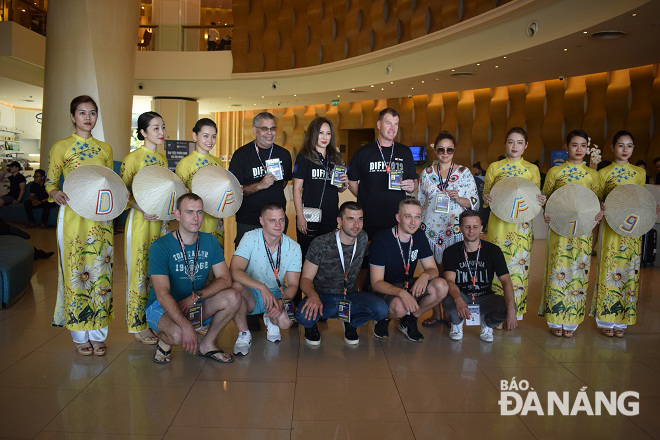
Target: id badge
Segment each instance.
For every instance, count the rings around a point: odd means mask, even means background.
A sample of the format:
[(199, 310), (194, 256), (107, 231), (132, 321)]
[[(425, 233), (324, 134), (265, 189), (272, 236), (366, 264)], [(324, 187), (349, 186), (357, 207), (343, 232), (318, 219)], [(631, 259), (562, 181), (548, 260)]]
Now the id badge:
[(296, 321), (295, 316), (295, 308), (294, 304), (291, 299), (286, 298), (282, 298), (283, 307), (286, 313), (288, 318), (290, 321), (294, 322)]
[(187, 312), (187, 317), (188, 319), (196, 330), (200, 329), (202, 326), (202, 303), (198, 303), (190, 307)]
[(335, 166), (333, 169), (331, 177), (331, 183), (333, 186), (340, 187), (342, 186), (341, 177), (342, 176), (347, 173), (347, 168), (344, 166)]
[(401, 190), (401, 183), (403, 179), (403, 172), (401, 171), (390, 171), (389, 175), (388, 176), (388, 189), (393, 190)]
[(266, 160), (267, 173), (275, 175), (276, 180), (283, 180), (283, 172), (280, 159), (270, 159)]
[(476, 304), (468, 304), (468, 308), (470, 313), (470, 318), (466, 321), (466, 325), (469, 326), (473, 326), (480, 325), (480, 305)]
[(445, 192), (440, 192), (437, 197), (435, 205), (435, 212), (438, 213), (448, 214), (449, 212), (449, 203), (451, 199)]
[(339, 301), (339, 305), (338, 316), (339, 320), (346, 322), (350, 322), (350, 315), (351, 301), (347, 300), (341, 300)]

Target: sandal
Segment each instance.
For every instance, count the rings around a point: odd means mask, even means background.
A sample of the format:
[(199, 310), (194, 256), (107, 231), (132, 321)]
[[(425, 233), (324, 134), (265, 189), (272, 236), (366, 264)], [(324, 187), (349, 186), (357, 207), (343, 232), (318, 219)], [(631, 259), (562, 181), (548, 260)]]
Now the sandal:
[(234, 357), (230, 354), (226, 353), (223, 350), (219, 349), (217, 350), (212, 350), (205, 353), (198, 352), (199, 356), (211, 359), (221, 363), (230, 363), (234, 361)]
[[(148, 329), (142, 332), (136, 333), (135, 334), (135, 339), (143, 344), (148, 345), (154, 345), (158, 343), (159, 338), (155, 335), (151, 329)], [(143, 332), (147, 333), (147, 336), (143, 336), (142, 334)]]
[(550, 328), (550, 333), (555, 336), (560, 337), (562, 336), (562, 328), (558, 327), (552, 327), (554, 328)]
[(93, 354), (96, 356), (102, 356), (106, 355), (107, 347), (104, 342), (94, 341), (90, 341), (91, 344), (93, 348)]
[(426, 328), (431, 328), (436, 327), (441, 324), (442, 320), (438, 318), (433, 317), (429, 317), (423, 321), (422, 326)]
[(504, 329), (503, 328), (504, 323), (501, 323), (493, 327), (493, 329), (500, 330)]
[(611, 328), (602, 328), (601, 331), (604, 336), (609, 337), (613, 337), (614, 335), (614, 330)]
[(93, 354), (94, 350), (92, 346), (89, 342), (81, 343), (75, 343), (76, 349), (78, 353), (79, 354), (83, 356), (89, 356)]
[(565, 330), (564, 328), (563, 333), (563, 337), (570, 338), (572, 338), (574, 335), (574, 330)]
[(164, 350), (161, 345), (162, 341), (158, 341), (154, 356), (153, 358), (153, 362), (159, 364), (166, 364), (170, 363), (171, 359), (171, 345), (168, 350)]
[(618, 338), (623, 338), (624, 334), (625, 334), (625, 330), (624, 328), (614, 327), (613, 332), (614, 332), (614, 336)]

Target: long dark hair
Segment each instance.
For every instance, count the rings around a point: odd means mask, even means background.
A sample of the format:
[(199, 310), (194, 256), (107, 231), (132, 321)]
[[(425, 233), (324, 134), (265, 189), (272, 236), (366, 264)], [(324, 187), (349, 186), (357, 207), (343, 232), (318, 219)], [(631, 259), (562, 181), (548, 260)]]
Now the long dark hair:
[(326, 148), (326, 159), (328, 159), (330, 163), (337, 165), (343, 163), (341, 155), (337, 149), (335, 143), (335, 134), (334, 127), (331, 121), (323, 117), (316, 117), (309, 125), (305, 133), (302, 147), (299, 154), (316, 164), (321, 165), (317, 152), (315, 148), (317, 143), (320, 131), (323, 124), (328, 124), (330, 128), (331, 138)]
[(162, 116), (156, 112), (149, 111), (144, 113), (143, 113), (138, 117), (137, 124), (137, 138), (142, 141), (145, 139), (141, 132), (143, 130), (146, 132), (150, 122), (155, 118), (162, 118)]

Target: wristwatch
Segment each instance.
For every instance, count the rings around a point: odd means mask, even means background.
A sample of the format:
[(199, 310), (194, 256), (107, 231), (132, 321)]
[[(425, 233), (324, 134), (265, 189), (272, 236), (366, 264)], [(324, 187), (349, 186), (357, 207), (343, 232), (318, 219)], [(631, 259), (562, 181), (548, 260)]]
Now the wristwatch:
[(197, 291), (192, 293), (195, 298), (195, 302), (199, 301), (199, 300), (203, 299), (203, 294), (201, 291)]

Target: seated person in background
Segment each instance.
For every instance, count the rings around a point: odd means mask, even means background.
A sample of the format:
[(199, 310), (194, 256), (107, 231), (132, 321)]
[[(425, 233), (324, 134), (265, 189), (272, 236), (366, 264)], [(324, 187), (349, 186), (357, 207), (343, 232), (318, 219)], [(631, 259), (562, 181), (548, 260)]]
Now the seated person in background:
[(242, 286), (241, 292), (242, 300), (240, 309), (234, 320), (239, 333), (234, 349), (235, 355), (247, 355), (252, 341), (251, 333), (247, 325), (246, 313), (252, 315), (264, 314), (263, 318), (267, 329), (267, 340), (271, 342), (281, 341), (280, 328), (285, 329), (290, 327), (292, 323), (283, 305), (283, 299), (292, 299), (297, 292), (302, 262), (301, 247), (285, 234), (285, 213), (283, 207), (275, 203), (267, 203), (261, 210), (260, 221), (262, 228), (251, 230), (244, 234), (231, 260), (231, 273), (234, 280)]
[(34, 173), (34, 181), (32, 184), (30, 189), (29, 200), (24, 203), (24, 207), (28, 218), (28, 224), (25, 228), (31, 228), (35, 227), (34, 208), (38, 207), (42, 208), (40, 227), (44, 229), (48, 227), (48, 219), (51, 208), (58, 205), (54, 202), (48, 202), (48, 194), (45, 189), (46, 173), (43, 169), (37, 169)]
[[(24, 239), (28, 241), (31, 237), (29, 234), (17, 228), (12, 226), (7, 223), (2, 219), (0, 219), (0, 235), (14, 235)], [(42, 250), (35, 247), (33, 248), (34, 252), (33, 259), (36, 260), (43, 259), (47, 259), (54, 255), (53, 251), (47, 252)]]
[[(468, 209), (459, 215), (460, 228), (464, 238), (463, 242), (456, 243), (446, 249), (443, 258), (444, 275), (449, 285), (449, 293), (442, 303), (443, 308), (451, 323), (449, 337), (453, 340), (460, 340), (463, 336), (463, 319), (469, 319), (471, 315), (468, 305), (478, 305), (481, 329), (480, 339), (486, 342), (493, 342), (493, 328), (505, 321), (507, 330), (511, 330), (517, 327), (516, 311), (512, 283), (504, 256), (499, 246), (480, 239), (482, 228), (481, 216), (476, 211)], [(492, 290), (492, 282), (494, 274), (498, 276), (504, 291), (504, 296), (495, 294)]]
[[(419, 200), (408, 198), (401, 201), (396, 215), (397, 225), (390, 229), (383, 230), (374, 236), (369, 249), (371, 290), (379, 294), (389, 305), (389, 318), (400, 318), (399, 328), (412, 342), (419, 342), (424, 339), (417, 326), (418, 317), (440, 303), (447, 294), (448, 286), (444, 279), (438, 278), (439, 272), (431, 249), (424, 232), (420, 229), (422, 210)], [(384, 319), (377, 322), (374, 328), (374, 335), (379, 338), (389, 338), (389, 319)], [(421, 261), (424, 271), (418, 278), (413, 278), (418, 260)]]
[(26, 178), (20, 172), (22, 168), (18, 161), (15, 161), (9, 164), (8, 169), (0, 174), (0, 180), (5, 174), (9, 174), (8, 179), (10, 183), (10, 187), (9, 192), (5, 195), (0, 197), (0, 206), (20, 203), (24, 195), (26, 184)]
[[(153, 361), (162, 364), (171, 362), (171, 345), (182, 345), (186, 351), (224, 363), (233, 362), (234, 358), (216, 346), (215, 341), (221, 332), (237, 313), (241, 304), (239, 285), (232, 282), (229, 270), (224, 260), (223, 250), (212, 234), (199, 232), (204, 216), (202, 199), (194, 193), (186, 193), (177, 200), (175, 216), (180, 228), (152, 242), (149, 255), (149, 274), (153, 283), (147, 303), (146, 314), (148, 324), (154, 332), (161, 332)], [(201, 325), (208, 325), (208, 330), (198, 346), (197, 331), (188, 317), (189, 309), (202, 303)], [(215, 278), (208, 286), (204, 287), (212, 269)]]
[[(357, 291), (357, 278), (368, 243), (367, 233), (363, 231), (363, 210), (357, 203), (352, 201), (341, 204), (338, 216), (339, 230), (322, 235), (312, 241), (304, 263), (301, 281), (301, 288), (305, 295), (296, 313), (296, 319), (305, 329), (305, 341), (311, 345), (320, 345), (321, 338), (316, 324), (319, 318), (339, 318), (343, 320), (345, 342), (352, 345), (360, 343), (356, 329), (371, 320), (380, 320), (386, 318), (388, 311), (387, 304), (375, 294)], [(340, 315), (340, 307), (346, 301), (350, 302), (349, 308)]]

